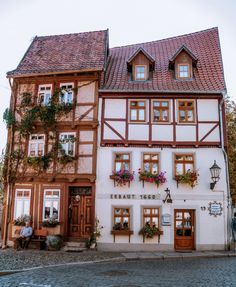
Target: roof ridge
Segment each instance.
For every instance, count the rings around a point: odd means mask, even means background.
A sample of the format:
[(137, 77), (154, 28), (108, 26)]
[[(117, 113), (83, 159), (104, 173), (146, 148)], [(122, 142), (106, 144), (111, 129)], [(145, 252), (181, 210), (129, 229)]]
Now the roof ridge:
[(76, 33), (72, 33), (60, 34), (53, 35), (37, 36), (37, 35), (35, 36), (37, 39), (44, 38), (56, 37), (63, 36), (80, 35), (83, 34), (87, 34), (101, 32), (107, 32), (108, 30), (109, 29), (104, 29), (104, 30), (88, 31)]
[(130, 44), (122, 46), (118, 46), (110, 48), (111, 49), (123, 48), (133, 46), (147, 44), (159, 42), (162, 42), (183, 37), (189, 36), (201, 33), (210, 32), (208, 31), (214, 30), (218, 31), (218, 27), (212, 27), (207, 29), (194, 32), (188, 33), (182, 35), (174, 36), (162, 39), (145, 42), (132, 44)]

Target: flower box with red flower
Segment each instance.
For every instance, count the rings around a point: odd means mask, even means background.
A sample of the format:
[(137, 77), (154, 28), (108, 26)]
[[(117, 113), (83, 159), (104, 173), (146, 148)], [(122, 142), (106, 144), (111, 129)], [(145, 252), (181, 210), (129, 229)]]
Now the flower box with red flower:
[(122, 170), (118, 171), (113, 171), (111, 176), (110, 174), (110, 180), (111, 178), (114, 182), (114, 186), (125, 186), (127, 183), (129, 187), (130, 186), (130, 182), (134, 180), (134, 172), (131, 173), (129, 170)]
[(197, 185), (198, 176), (199, 176), (198, 172), (196, 171), (192, 171), (188, 170), (186, 173), (182, 174), (175, 175), (175, 176), (174, 180), (175, 179), (177, 183), (177, 188), (179, 184), (187, 184), (191, 186), (192, 188), (196, 185)]
[(148, 171), (141, 171), (139, 168), (139, 180), (143, 182), (143, 186), (144, 186), (144, 182), (154, 183), (158, 186), (163, 184), (168, 181), (167, 180), (165, 176), (166, 172), (154, 173), (152, 173)]

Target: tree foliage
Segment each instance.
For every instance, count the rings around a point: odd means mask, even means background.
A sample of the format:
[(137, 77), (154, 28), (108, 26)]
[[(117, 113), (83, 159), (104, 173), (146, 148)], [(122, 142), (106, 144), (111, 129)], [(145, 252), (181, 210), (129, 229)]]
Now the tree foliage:
[(228, 152), (229, 168), (230, 184), (230, 188), (233, 202), (236, 203), (236, 103), (228, 97), (226, 100), (226, 116), (227, 134), (228, 146), (227, 150)]

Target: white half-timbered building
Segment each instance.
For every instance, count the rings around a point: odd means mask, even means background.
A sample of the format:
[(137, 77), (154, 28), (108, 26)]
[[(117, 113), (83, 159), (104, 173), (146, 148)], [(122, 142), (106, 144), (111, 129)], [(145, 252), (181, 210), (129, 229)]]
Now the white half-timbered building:
[(103, 85), (99, 92), (99, 118), (100, 122), (98, 150), (96, 192), (96, 215), (103, 226), (98, 246), (102, 250), (220, 250), (227, 249), (229, 241), (228, 231), (229, 211), (229, 201), (227, 185), (225, 120), (224, 109), (224, 96), (226, 92), (218, 31), (217, 27), (207, 30), (157, 41), (114, 48), (109, 49), (108, 62)]

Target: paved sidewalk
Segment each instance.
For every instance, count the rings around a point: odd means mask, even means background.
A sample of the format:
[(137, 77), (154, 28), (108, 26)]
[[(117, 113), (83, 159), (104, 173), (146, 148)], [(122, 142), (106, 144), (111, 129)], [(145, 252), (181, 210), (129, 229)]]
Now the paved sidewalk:
[(0, 276), (2, 272), (21, 270), (26, 270), (34, 268), (40, 268), (50, 266), (70, 265), (106, 262), (115, 262), (137, 260), (157, 260), (176, 259), (180, 260), (198, 258), (205, 258), (236, 257), (236, 252), (228, 251), (206, 251), (202, 252), (198, 251), (188, 252), (127, 252), (123, 253), (117, 252), (108, 252), (92, 251), (90, 250), (78, 253), (76, 252), (72, 253), (60, 251), (50, 251), (28, 250), (16, 251), (11, 248), (4, 250), (0, 250)]

